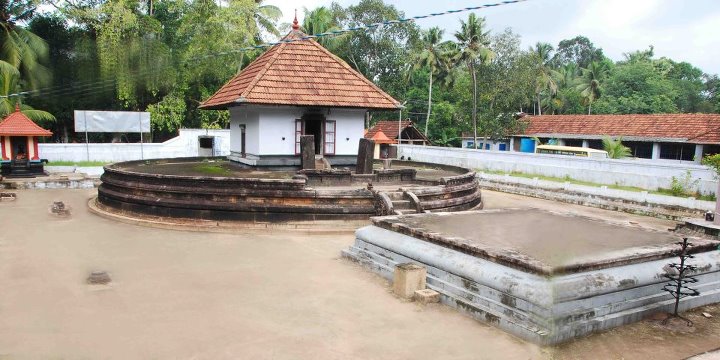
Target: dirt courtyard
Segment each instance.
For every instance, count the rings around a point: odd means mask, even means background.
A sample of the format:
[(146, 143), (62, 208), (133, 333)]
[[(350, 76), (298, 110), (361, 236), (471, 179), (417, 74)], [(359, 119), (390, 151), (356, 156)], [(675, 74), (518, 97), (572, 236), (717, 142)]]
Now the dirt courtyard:
[[(697, 323), (693, 330), (669, 330), (650, 320), (584, 338), (553, 348), (543, 348), (510, 336), (440, 305), (423, 306), (394, 298), (386, 281), (340, 256), (340, 251), (354, 242), (353, 232), (324, 233), (284, 230), (213, 233), (165, 230), (114, 222), (88, 213), (86, 202), (97, 190), (17, 190), (18, 200), (0, 203), (0, 359), (424, 359), (678, 359), (720, 347), (720, 306), (709, 306), (702, 310), (715, 316), (707, 320), (696, 310), (688, 316)], [(486, 208), (532, 206), (602, 218), (610, 221), (663, 230), (674, 226), (674, 222), (485, 191)], [(85, 281), (90, 271), (107, 271), (113, 279), (110, 286), (87, 285)], [(62, 200), (73, 210), (70, 219), (55, 218), (48, 209), (53, 200)], [(677, 335), (682, 346), (669, 341)]]

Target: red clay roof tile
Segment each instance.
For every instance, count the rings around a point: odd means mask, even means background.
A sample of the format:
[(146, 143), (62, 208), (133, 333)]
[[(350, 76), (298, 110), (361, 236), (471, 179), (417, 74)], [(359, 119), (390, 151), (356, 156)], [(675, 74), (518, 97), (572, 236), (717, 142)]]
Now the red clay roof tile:
[[(394, 110), (400, 107), (399, 102), (390, 96), (343, 61), (312, 39), (274, 45), (229, 81), (201, 105), (201, 109), (223, 109), (242, 104), (292, 105), (299, 106), (323, 106)], [(307, 35), (294, 29), (284, 39), (299, 39)]]
[(621, 136), (627, 140), (681, 141), (693, 143), (712, 144), (720, 143), (720, 114), (630, 114), (628, 115), (554, 115), (526, 116), (527, 128), (521, 135), (536, 136), (554, 136), (560, 137), (564, 135), (583, 137)]
[[(375, 140), (376, 134), (383, 133), (387, 138), (391, 139), (392, 143), (396, 143), (399, 131), (398, 127), (401, 126), (402, 129), (410, 128), (414, 128), (413, 122), (409, 120), (404, 120), (399, 123), (397, 120), (387, 120), (383, 121), (379, 121), (365, 133), (365, 139)], [(412, 135), (410, 135), (425, 140), (429, 145), (430, 141), (418, 130), (414, 129)]]
[(17, 110), (5, 118), (0, 124), (0, 136), (51, 136), (52, 132), (41, 127), (36, 124), (19, 110), (19, 108), (15, 108)]

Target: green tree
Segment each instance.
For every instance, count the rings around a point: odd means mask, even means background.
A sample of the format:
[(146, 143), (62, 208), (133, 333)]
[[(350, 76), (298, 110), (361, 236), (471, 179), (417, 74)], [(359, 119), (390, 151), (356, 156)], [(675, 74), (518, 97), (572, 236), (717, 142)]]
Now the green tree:
[(615, 66), (610, 75), (603, 84), (603, 97), (597, 104), (597, 112), (602, 113), (633, 114), (672, 113), (679, 112), (676, 103), (678, 92), (673, 83), (663, 74), (664, 70), (655, 66), (654, 62), (647, 60), (637, 60), (645, 57), (636, 55), (633, 61), (622, 62)]
[(627, 147), (622, 144), (622, 137), (615, 140), (607, 136), (602, 138), (603, 149), (608, 153), (608, 157), (612, 159), (621, 159), (627, 157), (631, 155), (631, 150)]
[[(368, 31), (357, 31), (342, 39), (341, 43), (333, 49), (335, 53), (367, 78), (374, 82), (390, 94), (395, 96), (403, 94), (407, 85), (405, 74), (410, 49), (418, 50), (419, 29), (415, 23), (404, 23), (374, 28)], [(330, 9), (336, 17), (338, 25), (343, 28), (347, 28), (403, 18), (405, 14), (398, 10), (395, 6), (386, 4), (381, 0), (361, 0), (358, 4), (342, 9), (335, 3)]]
[(443, 34), (443, 30), (438, 27), (433, 27), (422, 33), (422, 51), (418, 53), (413, 57), (414, 69), (424, 68), (428, 70), (428, 89), (427, 114), (425, 122), (425, 135), (428, 136), (428, 128), (432, 112), (432, 102), (433, 78), (449, 71), (449, 51), (441, 46), (441, 42)]
[(554, 67), (560, 67), (573, 64), (580, 68), (587, 68), (592, 62), (601, 61), (605, 58), (602, 49), (596, 48), (592, 42), (587, 37), (581, 36), (577, 36), (574, 38), (560, 41), (558, 45), (555, 53), (552, 59), (552, 63)]
[(537, 62), (536, 68), (537, 76), (535, 83), (536, 84), (535, 91), (537, 99), (537, 105), (538, 115), (542, 115), (542, 107), (541, 94), (546, 91), (549, 101), (557, 92), (557, 85), (555, 81), (554, 71), (550, 65), (551, 55), (553, 49), (551, 45), (547, 43), (542, 43), (538, 42), (531, 50)]
[(254, 0), (255, 4), (253, 14), (258, 30), (256, 37), (257, 43), (262, 42), (261, 32), (264, 31), (277, 37), (281, 35), (276, 27), (276, 23), (283, 15), (281, 10), (276, 5), (263, 5), (264, 0)]
[(31, 119), (35, 121), (54, 121), (55, 119), (50, 113), (34, 109), (28, 105), (20, 104), (18, 97), (9, 97), (9, 95), (19, 91), (20, 72), (10, 63), (0, 60), (0, 119), (15, 111), (15, 107), (19, 105), (23, 113)]
[(49, 81), (51, 74), (43, 64), (48, 59), (48, 46), (41, 38), (19, 25), (21, 23), (30, 21), (35, 14), (37, 2), (29, 0), (0, 0), (0, 60), (5, 62), (18, 69), (20, 80), (23, 89), (36, 89)]
[(485, 18), (479, 18), (472, 12), (468, 17), (467, 21), (460, 20), (461, 28), (454, 34), (458, 43), (459, 51), (455, 59), (457, 63), (461, 63), (466, 65), (472, 78), (472, 91), (473, 95), (472, 104), (472, 117), (474, 145), (477, 150), (477, 100), (478, 96), (477, 85), (477, 77), (476, 68), (491, 61), (494, 55), (492, 51), (488, 48), (489, 42), (488, 35), (490, 31), (485, 31)]
[[(307, 34), (318, 34), (337, 30), (341, 30), (338, 21), (338, 17), (334, 11), (324, 6), (320, 6), (312, 10), (304, 9), (305, 16), (304, 17), (301, 29)], [(352, 35), (349, 33), (345, 33), (339, 35), (322, 37), (318, 39), (319, 43), (331, 51), (334, 52), (338, 51), (338, 47)]]
[(596, 62), (591, 63), (587, 68), (582, 69), (582, 74), (577, 85), (577, 89), (585, 101), (588, 107), (588, 114), (591, 114), (592, 108), (592, 103), (601, 96), (601, 83), (604, 79), (608, 71), (607, 65), (603, 62)]

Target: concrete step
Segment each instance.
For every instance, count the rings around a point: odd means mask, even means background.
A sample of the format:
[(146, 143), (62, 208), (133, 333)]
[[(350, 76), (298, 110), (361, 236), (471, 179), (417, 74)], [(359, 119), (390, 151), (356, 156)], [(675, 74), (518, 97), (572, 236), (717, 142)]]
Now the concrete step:
[(322, 158), (320, 159), (316, 159), (315, 162), (315, 169), (320, 170), (327, 170), (331, 168), (330, 164), (329, 163), (326, 159)]
[(417, 212), (413, 209), (394, 209), (395, 212), (400, 215), (416, 214)]
[(394, 202), (396, 200), (405, 200), (404, 193), (400, 192), (386, 192), (386, 193), (390, 199)]
[(409, 209), (415, 209), (414, 205), (408, 200), (393, 200), (392, 202), (394, 210), (395, 209), (404, 209), (402, 210)]

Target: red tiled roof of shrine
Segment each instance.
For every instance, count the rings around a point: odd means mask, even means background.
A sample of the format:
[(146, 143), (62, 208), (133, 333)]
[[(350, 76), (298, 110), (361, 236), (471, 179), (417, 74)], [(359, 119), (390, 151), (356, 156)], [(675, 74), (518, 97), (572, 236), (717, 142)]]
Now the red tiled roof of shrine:
[(720, 143), (720, 114), (629, 114), (627, 115), (552, 115), (526, 116), (527, 127), (521, 135), (544, 137), (587, 138), (601, 138), (605, 136), (622, 137), (626, 140), (647, 140), (709, 144)]
[[(223, 109), (244, 104), (340, 107), (395, 110), (402, 106), (393, 98), (342, 60), (312, 39), (298, 41), (278, 44), (272, 47), (241, 71), (209, 98), (200, 105), (201, 109)], [(284, 39), (300, 39), (306, 35), (295, 28)]]
[[(399, 133), (398, 126), (401, 126), (403, 130), (409, 128), (413, 129), (412, 136), (413, 134), (413, 139), (420, 139), (424, 140), (429, 144), (430, 142), (424, 134), (414, 127), (412, 120), (404, 120), (399, 123), (397, 120), (387, 120), (383, 121), (379, 121), (365, 133), (365, 138), (368, 139), (373, 140), (377, 133), (381, 132), (395, 143)], [(406, 139), (404, 135), (402, 139)]]
[(378, 131), (372, 136), (371, 140), (372, 140), (377, 144), (392, 144), (398, 142), (395, 140), (391, 139), (387, 136), (385, 134), (383, 131)]
[(52, 132), (41, 127), (36, 124), (19, 110), (17, 106), (15, 111), (0, 122), (0, 136), (51, 136)]

